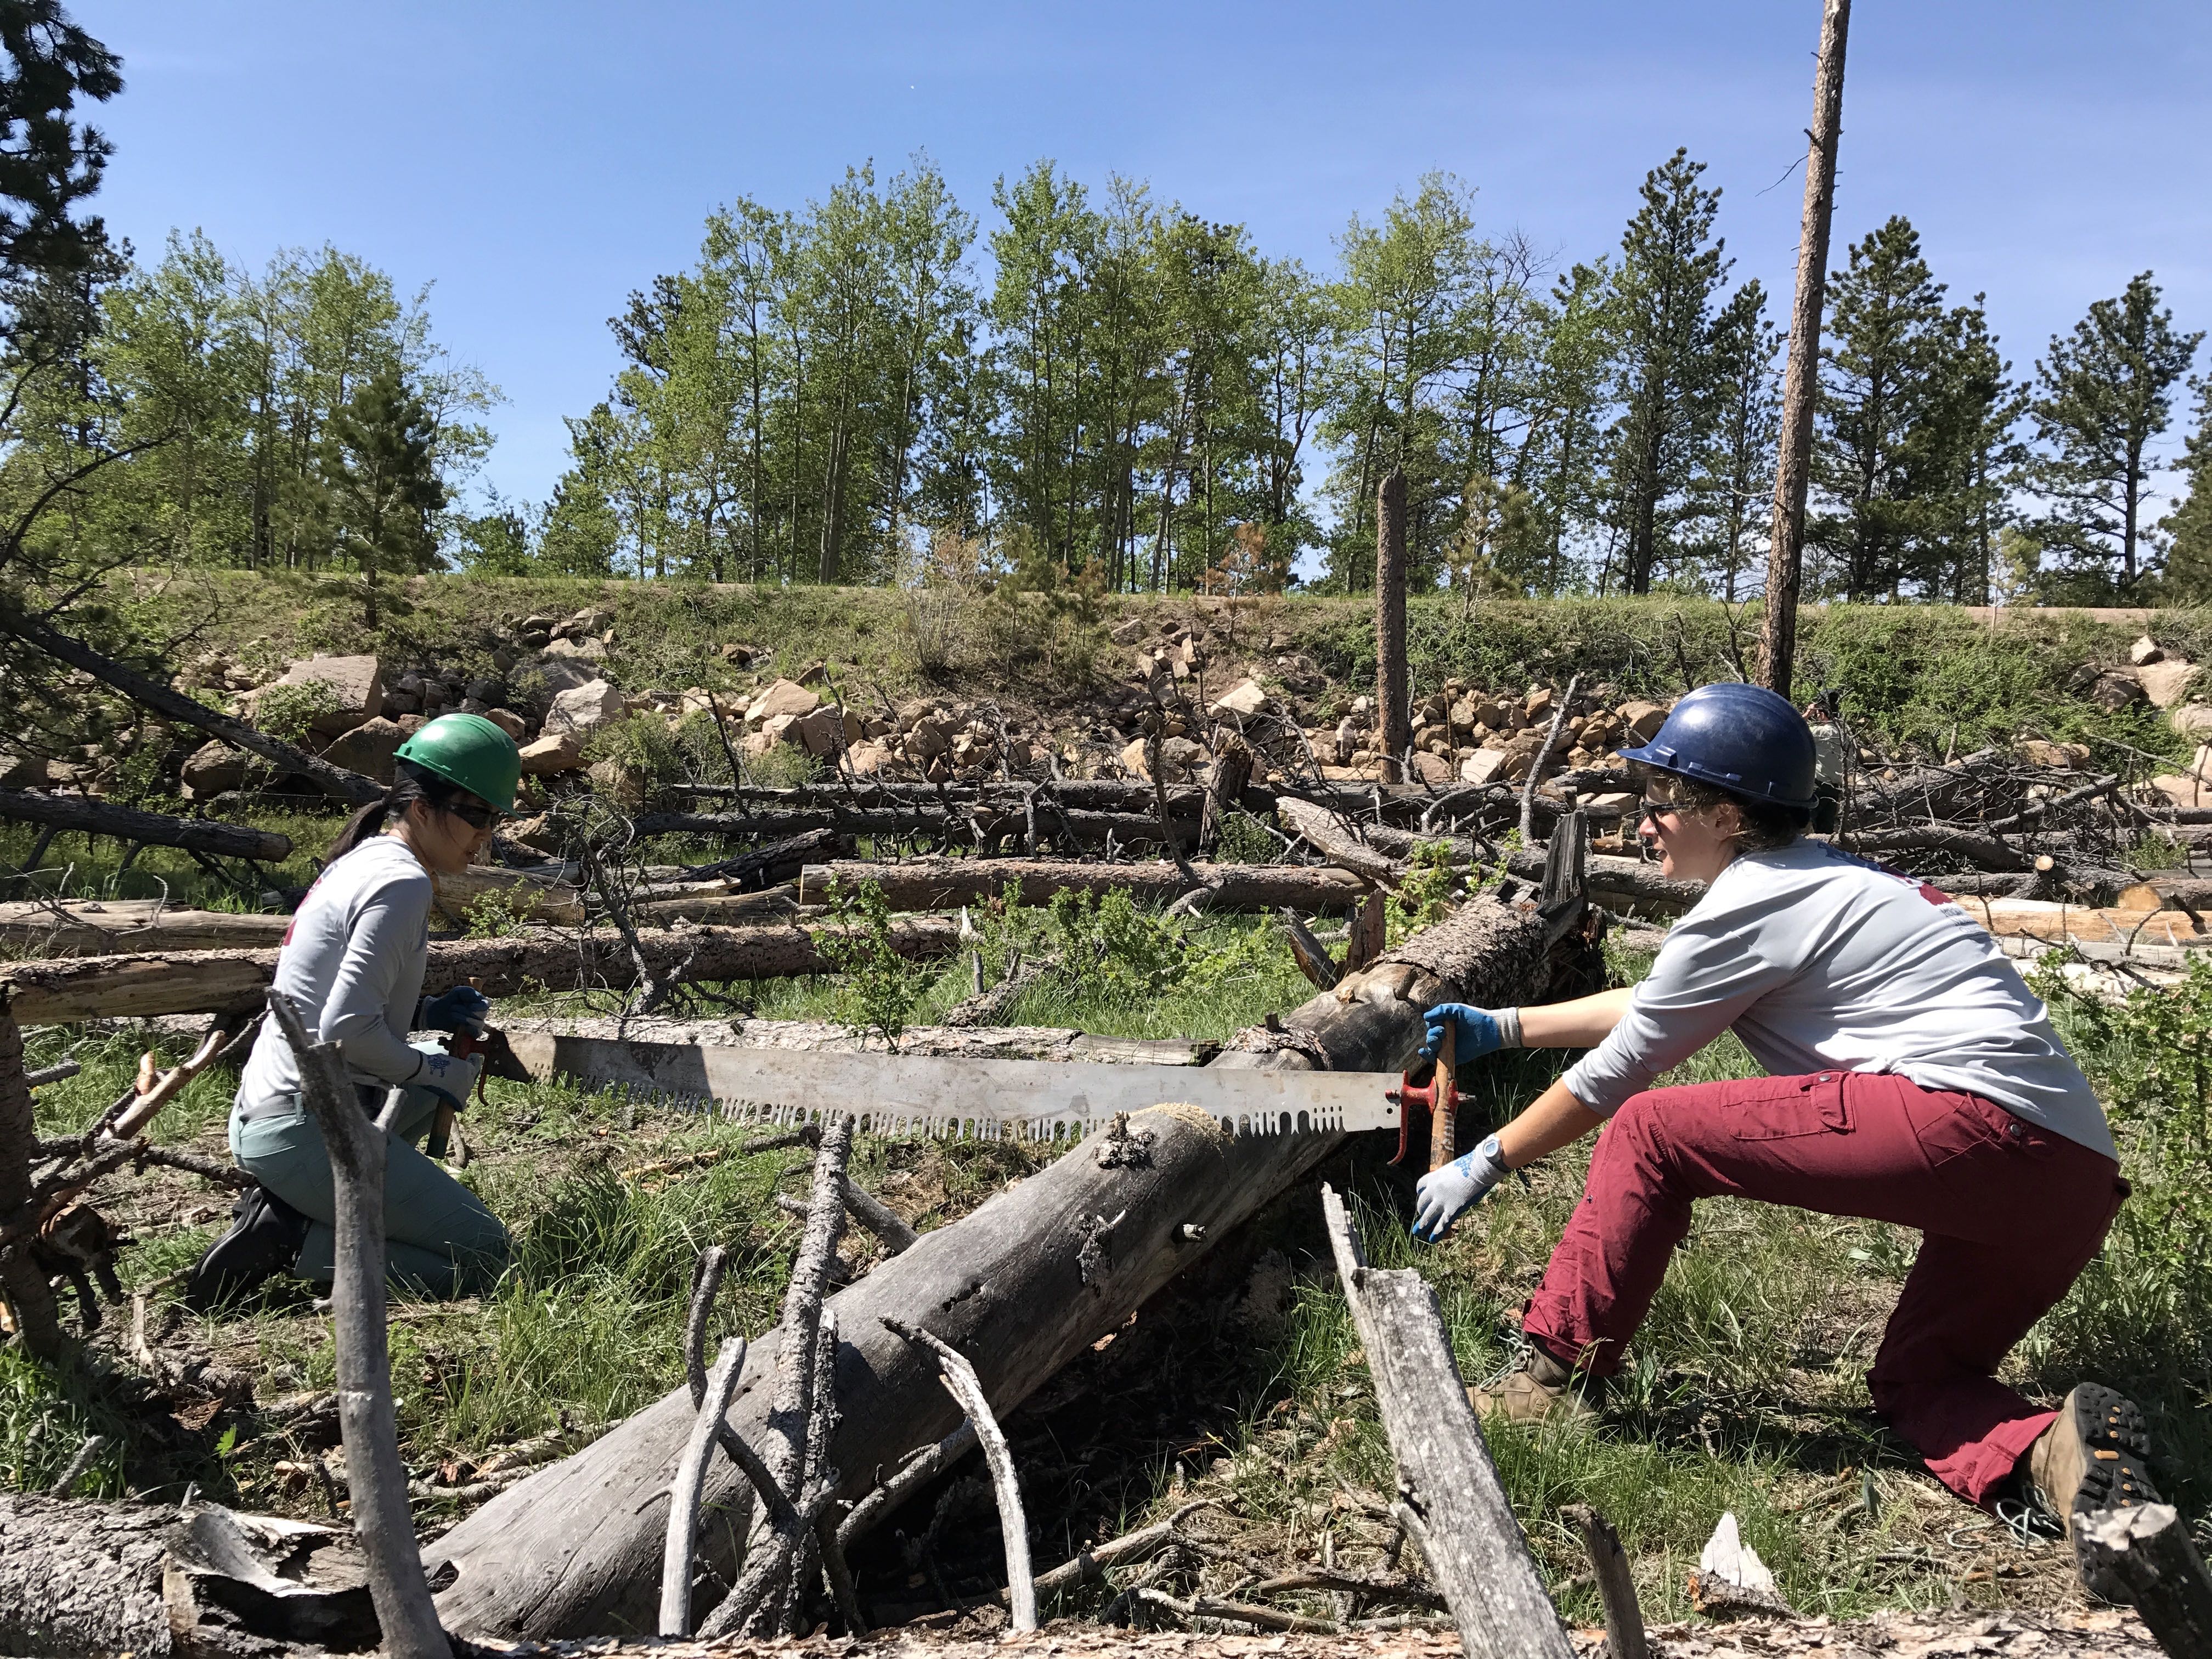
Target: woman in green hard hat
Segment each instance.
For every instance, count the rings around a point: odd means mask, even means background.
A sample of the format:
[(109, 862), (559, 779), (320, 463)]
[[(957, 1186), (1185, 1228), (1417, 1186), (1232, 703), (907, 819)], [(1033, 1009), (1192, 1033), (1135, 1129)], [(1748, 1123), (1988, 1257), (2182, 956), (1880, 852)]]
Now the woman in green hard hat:
[[(465, 1106), (481, 1070), (481, 1060), (408, 1041), (412, 1030), (481, 1033), (489, 1001), (467, 986), (422, 999), (434, 876), (464, 871), (514, 803), (520, 779), (520, 756), (511, 738), (483, 716), (458, 713), (428, 722), (396, 752), (394, 782), (383, 799), (362, 808), (346, 825), (286, 933), (275, 969), (274, 987), (292, 999), (311, 1035), (337, 1045), (368, 1115), (378, 1116), (393, 1088), (404, 1097), (387, 1130), (385, 1218), (391, 1279), (430, 1295), (465, 1295), (489, 1285), (508, 1258), (507, 1234), (483, 1202), (416, 1147), (443, 1106)], [(185, 1299), (204, 1310), (283, 1272), (327, 1283), (334, 1270), (332, 1175), (321, 1131), (304, 1102), (295, 1054), (272, 1018), (265, 1018), (243, 1073), (229, 1122), (229, 1146), (239, 1164), (259, 1183), (241, 1198), (232, 1229), (193, 1267)]]

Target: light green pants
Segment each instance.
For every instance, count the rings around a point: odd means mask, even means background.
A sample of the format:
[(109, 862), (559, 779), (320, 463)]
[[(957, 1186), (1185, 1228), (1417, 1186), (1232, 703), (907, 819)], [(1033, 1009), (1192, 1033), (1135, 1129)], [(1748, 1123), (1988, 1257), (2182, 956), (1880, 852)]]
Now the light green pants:
[[(435, 1121), (436, 1100), (426, 1091), (410, 1091), (409, 1102), (386, 1135), (384, 1206), (388, 1279), (397, 1285), (432, 1297), (468, 1296), (489, 1287), (508, 1260), (510, 1243), (505, 1229), (483, 1202), (416, 1146)], [(327, 1284), (335, 1277), (334, 1182), (321, 1128), (304, 1105), (295, 1113), (229, 1122), (229, 1144), (237, 1162), (270, 1192), (311, 1218), (311, 1225), (293, 1270), (301, 1278)]]

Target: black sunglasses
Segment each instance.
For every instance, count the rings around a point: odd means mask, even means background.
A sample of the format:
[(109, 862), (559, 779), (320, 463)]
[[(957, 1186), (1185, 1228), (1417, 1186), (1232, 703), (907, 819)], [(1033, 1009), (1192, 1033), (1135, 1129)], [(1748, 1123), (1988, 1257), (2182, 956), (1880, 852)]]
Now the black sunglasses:
[(488, 828), (500, 818), (499, 811), (487, 804), (478, 803), (465, 803), (456, 800), (445, 804), (442, 809), (477, 829)]

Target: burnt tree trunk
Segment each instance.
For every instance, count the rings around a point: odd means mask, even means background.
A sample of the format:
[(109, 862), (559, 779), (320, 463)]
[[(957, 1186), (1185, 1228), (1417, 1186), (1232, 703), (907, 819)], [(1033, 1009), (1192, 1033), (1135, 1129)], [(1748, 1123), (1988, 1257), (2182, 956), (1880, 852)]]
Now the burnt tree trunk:
[(386, 787), (370, 778), (332, 764), (210, 708), (166, 684), (116, 661), (33, 618), (11, 610), (0, 614), (0, 629), (47, 654), (105, 683), (127, 698), (164, 718), (203, 730), (230, 744), (258, 755), (284, 771), (308, 777), (330, 797), (359, 806), (384, 798)]
[(283, 834), (214, 821), (188, 819), (141, 811), (92, 799), (0, 790), (0, 819), (35, 823), (61, 830), (108, 836), (125, 842), (177, 848), (212, 855), (277, 863), (291, 857), (293, 843)]
[[(842, 1420), (827, 1462), (857, 1475), (844, 1495), (859, 1498), (868, 1473), (949, 1431), (956, 1417), (927, 1355), (884, 1329), (884, 1315), (925, 1326), (970, 1358), (995, 1410), (1010, 1410), (1281, 1190), (1306, 1176), (1342, 1141), (1340, 1134), (1231, 1137), (1202, 1111), (1164, 1104), (1131, 1116), (1124, 1135), (1103, 1131), (957, 1222), (928, 1234), (831, 1300), (843, 1335), (835, 1372)], [(690, 1392), (680, 1387), (580, 1454), (503, 1492), (424, 1553), (434, 1580), (452, 1577), (439, 1604), (448, 1630), (507, 1637), (574, 1636), (641, 1627), (653, 1618), (665, 1520), (660, 1506), (692, 1422)], [(1541, 995), (1550, 975), (1550, 933), (1536, 911), (1480, 900), (1285, 1017), (1283, 1033), (1254, 1032), (1213, 1063), (1239, 1068), (1331, 1069), (1396, 1070), (1409, 1063), (1423, 1036), (1422, 1010), (1438, 1000), (1520, 1002)], [(762, 1442), (779, 1338), (770, 1332), (754, 1344), (729, 1421), (750, 1443)], [(712, 1473), (704, 1501), (712, 1507), (736, 1477), (725, 1463)], [(728, 1541), (718, 1535), (705, 1541), (709, 1566), (729, 1574)], [(1077, 1224), (1115, 1216), (1109, 1231)]]
[(1407, 638), (1407, 485), (1402, 471), (1394, 469), (1382, 482), (1378, 490), (1376, 617), (1377, 748), (1382, 758), (1382, 778), (1387, 782), (1403, 781), (1402, 762), (1411, 740)]
[(1814, 422), (1819, 391), (1820, 349), (1850, 0), (1824, 0), (1795, 289), (1787, 356), (1761, 645), (1761, 683), (1786, 698), (1790, 695)]
[[(0, 1227), (17, 1226), (31, 1200), (30, 1170), (36, 1139), (33, 1104), (23, 1063), (23, 1048), (18, 1018), (0, 992)], [(37, 1265), (22, 1243), (0, 1252), (0, 1287), (27, 1352), (42, 1358), (59, 1358), (71, 1345), (61, 1328), (46, 1273)], [(7, 1549), (0, 1546), (0, 1562), (6, 1559)]]

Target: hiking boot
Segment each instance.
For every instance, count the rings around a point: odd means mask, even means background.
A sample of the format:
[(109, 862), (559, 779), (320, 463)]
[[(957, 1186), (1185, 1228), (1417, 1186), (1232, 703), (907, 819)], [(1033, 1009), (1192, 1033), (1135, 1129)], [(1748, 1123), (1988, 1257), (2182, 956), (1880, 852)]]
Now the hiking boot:
[(1536, 1424), (1555, 1413), (1570, 1421), (1593, 1421), (1598, 1413), (1587, 1396), (1599, 1386), (1598, 1380), (1582, 1376), (1541, 1348), (1532, 1346), (1522, 1365), (1466, 1392), (1478, 1416), (1502, 1415), (1509, 1423)]
[(2069, 1392), (2055, 1422), (2034, 1443), (2021, 1466), (2026, 1495), (2063, 1526), (2076, 1551), (2077, 1571), (2087, 1589), (2108, 1600), (2127, 1600), (2125, 1587), (2091, 1569), (2081, 1552), (2076, 1522), (2087, 1513), (2162, 1501), (2148, 1471), (2149, 1441), (2143, 1417), (2132, 1401), (2112, 1389), (2086, 1382)]
[(208, 1249), (188, 1273), (182, 1299), (191, 1310), (204, 1314), (251, 1291), (276, 1273), (288, 1271), (295, 1261), (310, 1224), (308, 1218), (258, 1184), (245, 1191), (234, 1206), (233, 1226)]

